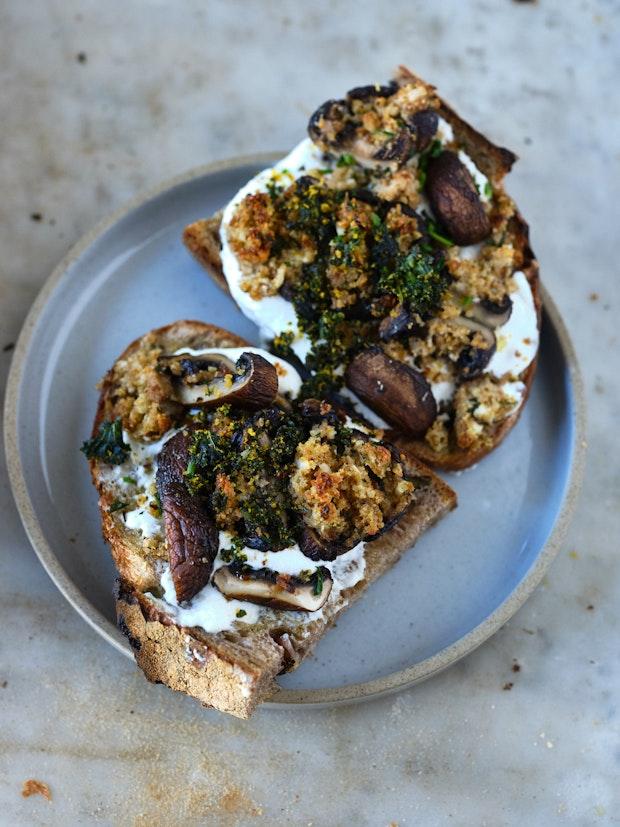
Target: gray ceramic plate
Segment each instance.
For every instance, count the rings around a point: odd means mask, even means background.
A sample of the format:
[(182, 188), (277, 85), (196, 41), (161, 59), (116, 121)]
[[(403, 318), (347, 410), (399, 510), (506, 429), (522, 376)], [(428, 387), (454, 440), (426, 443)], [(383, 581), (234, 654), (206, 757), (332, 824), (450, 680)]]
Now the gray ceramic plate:
[[(212, 321), (257, 342), (257, 330), (187, 254), (180, 240), (183, 226), (220, 208), (270, 158), (263, 156), (198, 169), (139, 199), (99, 226), (74, 248), (50, 278), (29, 314), (14, 355), (6, 402), (6, 444), (10, 476), (17, 504), (33, 546), (54, 582), (79, 613), (120, 652), (131, 654), (115, 625), (112, 592), (114, 569), (101, 536), (95, 495), (79, 445), (89, 434), (97, 400), (95, 384), (128, 343), (151, 328), (184, 318)], [(273, 703), (329, 703), (375, 696), (422, 680), (468, 653), (503, 625), (533, 590), (558, 549), (576, 493), (582, 462), (583, 430), (582, 396), (574, 352), (557, 311), (547, 296), (539, 370), (527, 409), (506, 442), (479, 466), (459, 475), (447, 475), (459, 496), (460, 508), (427, 534), (405, 558), (348, 611), (299, 670), (281, 679), (282, 690)]]

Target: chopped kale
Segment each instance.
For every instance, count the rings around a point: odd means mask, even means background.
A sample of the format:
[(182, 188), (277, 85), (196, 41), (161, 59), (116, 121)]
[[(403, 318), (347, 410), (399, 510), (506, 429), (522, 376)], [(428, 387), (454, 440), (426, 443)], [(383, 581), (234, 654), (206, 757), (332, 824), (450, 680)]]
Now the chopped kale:
[(379, 289), (396, 296), (400, 302), (406, 304), (421, 315), (425, 315), (440, 303), (442, 295), (448, 284), (449, 278), (443, 266), (443, 262), (438, 263), (437, 258), (431, 254), (419, 251), (414, 248), (411, 252), (399, 261), (395, 270), (383, 274), (379, 280)]
[(96, 435), (89, 440), (85, 441), (80, 449), (88, 459), (95, 459), (111, 465), (120, 465), (126, 460), (130, 452), (130, 446), (123, 441), (121, 417), (111, 422), (106, 420), (102, 422)]
[(125, 508), (127, 504), (125, 502), (118, 500), (114, 500), (111, 504), (108, 509), (109, 513), (113, 513), (117, 511), (121, 510)]

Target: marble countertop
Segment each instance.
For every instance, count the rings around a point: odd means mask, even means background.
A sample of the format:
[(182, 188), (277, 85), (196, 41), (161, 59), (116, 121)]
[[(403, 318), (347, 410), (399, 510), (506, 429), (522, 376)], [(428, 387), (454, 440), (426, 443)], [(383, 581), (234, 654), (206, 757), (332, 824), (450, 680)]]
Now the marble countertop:
[[(529, 221), (545, 279), (572, 333), (584, 373), (589, 411), (589, 448), (585, 482), (576, 517), (560, 555), (537, 591), (505, 628), (468, 658), (422, 686), (372, 703), (323, 710), (260, 711), (249, 723), (228, 719), (145, 681), (133, 665), (98, 637), (59, 595), (29, 546), (13, 504), (4, 465), (0, 469), (0, 822), (13, 825), (55, 824), (458, 825), (614, 824), (620, 822), (620, 476), (617, 451), (620, 402), (618, 312), (620, 292), (615, 253), (620, 147), (618, 80), (620, 73), (620, 5), (612, 0), (515, 2), (398, 0), (367, 7), (349, 0), (297, 2), (91, 2), (49, 0), (44, 4), (8, 3), (0, 11), (0, 394), (21, 323), (41, 284), (69, 247), (94, 223), (140, 190), (195, 165), (232, 155), (289, 146), (298, 140), (312, 104), (362, 82), (385, 79), (396, 62), (406, 63), (437, 86), (465, 117), (522, 156), (508, 184)], [(53, 799), (21, 796), (22, 783), (31, 777), (48, 783)]]

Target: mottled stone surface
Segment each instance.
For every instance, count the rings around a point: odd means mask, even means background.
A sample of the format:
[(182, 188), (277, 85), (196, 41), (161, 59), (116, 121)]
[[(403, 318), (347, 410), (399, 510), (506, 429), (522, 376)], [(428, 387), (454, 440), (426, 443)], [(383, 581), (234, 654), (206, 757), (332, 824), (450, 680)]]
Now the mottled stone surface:
[[(399, 60), (437, 84), (463, 115), (522, 156), (509, 185), (529, 220), (546, 281), (571, 329), (582, 365), (589, 404), (589, 453), (584, 491), (569, 538), (543, 584), (507, 627), (466, 660), (423, 686), (380, 701), (332, 710), (263, 711), (247, 724), (200, 710), (192, 701), (146, 684), (130, 662), (109, 647), (73, 612), (48, 579), (27, 542), (11, 499), (4, 468), (0, 468), (0, 822), (8, 824), (113, 824), (486, 825), (611, 824), (620, 820), (619, 646), (620, 636), (620, 478), (618, 469), (619, 349), (617, 319), (620, 293), (614, 244), (618, 233), (620, 6), (614, 0), (514, 2), (394, 0), (390, 3), (322, 2), (86, 2), (51, 0), (44, 3), (3, 3), (0, 14), (0, 388), (4, 382), (20, 324), (42, 282), (71, 244), (94, 223), (139, 190), (196, 164), (236, 154), (287, 147), (298, 140), (313, 105), (360, 82), (383, 79)], [(53, 798), (21, 798), (22, 783), (32, 777), (48, 783)]]

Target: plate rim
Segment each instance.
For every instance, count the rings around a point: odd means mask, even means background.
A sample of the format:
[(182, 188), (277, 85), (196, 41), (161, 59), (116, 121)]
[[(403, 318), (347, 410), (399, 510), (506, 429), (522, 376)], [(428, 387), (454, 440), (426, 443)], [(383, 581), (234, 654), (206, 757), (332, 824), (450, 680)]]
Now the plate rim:
[[(280, 689), (263, 707), (284, 708), (293, 705), (309, 705), (317, 707), (368, 700), (399, 691), (431, 677), (469, 654), (499, 630), (518, 610), (537, 587), (562, 545), (574, 512), (584, 473), (586, 446), (586, 417), (584, 387), (573, 343), (557, 307), (545, 288), (541, 285), (543, 307), (557, 335), (568, 370), (574, 400), (572, 461), (562, 503), (547, 541), (541, 548), (534, 564), (511, 594), (486, 618), (467, 634), (429, 658), (380, 678), (336, 687), (301, 690)], [(23, 466), (18, 448), (18, 414), (17, 407), (27, 354), (38, 322), (58, 284), (71, 266), (88, 248), (125, 216), (172, 188), (201, 177), (247, 164), (269, 163), (284, 153), (264, 152), (234, 157), (194, 167), (138, 194), (100, 221), (71, 247), (43, 284), (24, 320), (9, 369), (4, 407), (4, 441), (9, 482), (24, 529), (39, 560), (54, 584), (69, 603), (87, 623), (118, 651), (133, 659), (132, 653), (118, 630), (83, 594), (59, 562), (51, 545), (47, 542), (33, 503), (28, 493)]]

